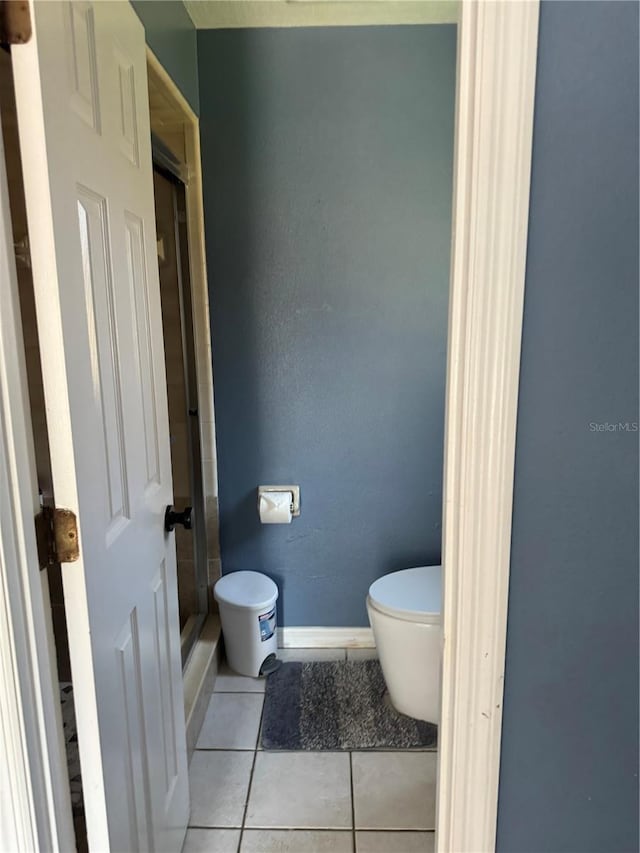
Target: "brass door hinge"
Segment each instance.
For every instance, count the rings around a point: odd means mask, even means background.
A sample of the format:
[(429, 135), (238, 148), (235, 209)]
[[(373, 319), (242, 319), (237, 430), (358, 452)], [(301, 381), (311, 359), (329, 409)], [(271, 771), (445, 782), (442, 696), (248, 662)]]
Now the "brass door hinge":
[(43, 507), (35, 519), (36, 535), (38, 547), (39, 564), (41, 569), (60, 563), (75, 562), (79, 557), (79, 547), (76, 515), (70, 510), (47, 507)]
[(30, 40), (32, 33), (29, 5), (28, 0), (0, 0), (0, 43), (4, 45), (23, 44)]

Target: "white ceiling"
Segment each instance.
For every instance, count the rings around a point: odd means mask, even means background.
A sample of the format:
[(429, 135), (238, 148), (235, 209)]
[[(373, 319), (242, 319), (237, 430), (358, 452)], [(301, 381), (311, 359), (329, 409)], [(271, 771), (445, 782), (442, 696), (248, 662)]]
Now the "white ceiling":
[(195, 26), (199, 29), (255, 27), (342, 26), (397, 24), (432, 24), (455, 23), (458, 17), (458, 0), (184, 0), (186, 8)]

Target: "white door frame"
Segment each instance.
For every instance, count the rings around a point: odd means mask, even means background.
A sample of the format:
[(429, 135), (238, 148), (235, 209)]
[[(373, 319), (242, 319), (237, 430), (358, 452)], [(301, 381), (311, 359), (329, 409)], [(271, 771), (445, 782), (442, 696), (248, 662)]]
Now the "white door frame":
[(539, 0), (504, 0), (500, 2), (463, 0), (459, 24), (452, 255), (447, 371), (443, 541), (444, 589), (443, 614), (444, 643), (441, 723), (439, 733), (439, 763), (436, 848), (439, 853), (486, 853), (495, 849), (507, 619), (516, 428), (529, 201)]
[[(443, 705), (440, 732), (436, 846), (439, 853), (484, 853), (495, 849), (517, 407), (528, 215), (539, 0), (462, 0), (459, 20), (453, 233), (446, 404), (443, 548), (445, 570), (444, 605)], [(31, 594), (27, 577), (34, 572), (34, 539), (25, 510), (31, 503), (29, 458), (16, 440), (15, 400), (26, 399), (25, 375), (19, 335), (0, 339), (0, 471), (11, 471), (11, 488), (6, 488), (0, 525), (0, 626), (9, 654), (0, 658), (0, 708), (10, 709), (8, 728), (14, 748), (5, 752), (13, 789), (0, 788), (2, 822), (12, 817), (19, 849), (35, 849), (29, 840), (40, 826), (53, 838), (58, 831), (50, 799), (34, 796), (48, 763), (54, 765), (44, 736), (27, 752), (24, 733), (37, 727), (37, 709), (16, 701), (16, 674), (33, 672), (34, 642), (46, 636), (45, 614)], [(40, 679), (30, 678), (30, 688), (37, 702), (47, 698)], [(34, 638), (31, 645), (19, 641), (26, 632)], [(21, 521), (15, 525), (1, 523), (9, 517)], [(7, 596), (10, 589), (22, 591), (18, 597)], [(9, 410), (7, 392), (11, 392), (13, 405)]]
[(54, 650), (47, 573), (40, 573), (34, 521), (39, 506), (25, 361), (3, 141), (0, 133), (0, 756), (0, 851), (62, 851), (75, 849), (75, 843)]

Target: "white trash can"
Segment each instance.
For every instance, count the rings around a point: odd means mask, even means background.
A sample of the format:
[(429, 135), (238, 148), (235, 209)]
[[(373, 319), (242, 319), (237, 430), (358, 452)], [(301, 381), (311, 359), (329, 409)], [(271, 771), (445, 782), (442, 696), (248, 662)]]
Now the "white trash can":
[(278, 588), (272, 580), (261, 573), (250, 571), (237, 571), (224, 576), (217, 581), (214, 588), (214, 596), (219, 605), (221, 623), (227, 660), (231, 668), (240, 674), (254, 677), (267, 674), (277, 668), (276, 602), (278, 595)]

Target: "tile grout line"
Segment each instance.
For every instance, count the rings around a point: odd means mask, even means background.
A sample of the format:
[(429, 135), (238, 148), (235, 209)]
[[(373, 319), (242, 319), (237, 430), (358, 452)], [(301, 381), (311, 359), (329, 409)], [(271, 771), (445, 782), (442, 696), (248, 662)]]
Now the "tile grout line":
[(213, 690), (212, 697), (216, 695), (249, 695), (264, 696), (265, 692), (264, 690), (259, 691), (257, 690), (252, 691), (246, 690)]
[[(247, 832), (332, 832), (339, 833), (352, 832), (347, 826), (289, 826), (286, 824), (266, 824), (263, 826), (246, 826)], [(229, 830), (229, 832), (234, 832), (237, 830), (242, 830), (242, 826), (231, 826), (227, 823), (216, 824), (200, 823), (189, 824), (188, 829), (197, 829), (201, 831), (217, 829)], [(435, 833), (435, 829), (371, 829), (359, 830), (362, 832), (392, 832), (396, 834), (405, 832), (422, 833), (426, 835)]]
[[(347, 827), (325, 826), (320, 825), (314, 826), (291, 826), (287, 824), (277, 825), (268, 824), (246, 827), (246, 831), (262, 831), (269, 832), (273, 831), (286, 832), (304, 832), (351, 833), (352, 831)], [(400, 835), (404, 834), (435, 835), (435, 829), (422, 829), (406, 827), (387, 828), (383, 827), (358, 827), (357, 832), (388, 834)], [(240, 831), (241, 827), (237, 825), (219, 824), (189, 824), (188, 829), (201, 831), (218, 830)]]
[(244, 835), (246, 819), (249, 801), (251, 795), (253, 783), (255, 767), (258, 753), (259, 742), (261, 734), (264, 711), (264, 695), (263, 697), (263, 703), (259, 720), (253, 759), (247, 792), (245, 806), (243, 814), (237, 853), (240, 853)]
[[(261, 826), (257, 825), (245, 828), (250, 831), (310, 832), (345, 833), (353, 832), (349, 828), (330, 826), (313, 826), (293, 827), (286, 825), (267, 825)], [(401, 828), (359, 827), (357, 831), (362, 832), (399, 835), (404, 834), (435, 835), (435, 829), (420, 829), (407, 827)], [(232, 826), (225, 824), (189, 824), (187, 830), (207, 831), (211, 830), (242, 831), (242, 826)]]
[(229, 752), (252, 753), (256, 751), (255, 748), (243, 746), (245, 747), (234, 746), (230, 745), (231, 746), (221, 746), (211, 747), (207, 746), (201, 747), (197, 747), (193, 752)]
[(353, 777), (353, 755), (352, 751), (349, 751), (350, 788), (352, 822), (352, 843), (353, 853), (356, 853), (356, 835), (355, 812), (354, 784)]

